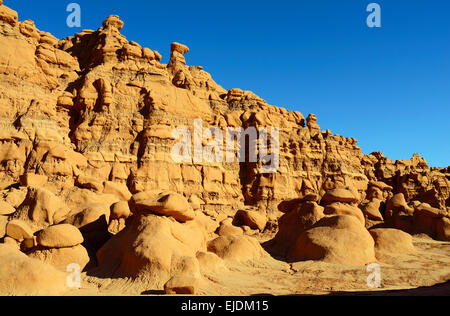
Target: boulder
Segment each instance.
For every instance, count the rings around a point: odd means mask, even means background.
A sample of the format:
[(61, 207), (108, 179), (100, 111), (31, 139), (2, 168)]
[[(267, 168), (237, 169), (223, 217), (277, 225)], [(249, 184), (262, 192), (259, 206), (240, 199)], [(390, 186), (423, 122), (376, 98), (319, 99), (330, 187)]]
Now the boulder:
[(22, 204), (18, 208), (16, 213), (19, 218), (32, 220), (34, 224), (41, 227), (45, 227), (63, 221), (69, 213), (69, 209), (65, 203), (61, 199), (51, 192), (42, 188), (28, 188), (27, 196)]
[(287, 251), (298, 238), (300, 234), (311, 227), (324, 217), (324, 208), (316, 203), (314, 202), (303, 202), (298, 205), (294, 209), (280, 217), (278, 221), (278, 226), (279, 228), (277, 233), (273, 240), (269, 241), (268, 244), (272, 251), (276, 254), (284, 257)]
[(9, 215), (13, 214), (16, 210), (15, 208), (8, 203), (4, 201), (0, 201), (0, 216), (3, 215)]
[(81, 244), (84, 240), (82, 235), (78, 228), (72, 225), (68, 224), (60, 224), (58, 225), (51, 226), (41, 231), (37, 235), (37, 242), (39, 246), (51, 248), (66, 248), (76, 246)]
[(75, 226), (83, 232), (93, 231), (98, 230), (105, 230), (109, 222), (110, 218), (110, 206), (107, 204), (91, 204), (81, 211), (70, 215), (61, 223), (65, 224), (69, 224)]
[[(123, 230), (113, 237), (97, 252), (98, 274), (109, 277), (123, 277), (144, 278), (153, 288), (162, 288), (171, 277), (186, 270), (186, 262), (198, 263), (196, 257), (197, 252), (206, 250), (206, 228), (196, 221), (192, 221), (182, 224), (170, 218), (150, 214), (140, 213), (133, 216), (130, 223)], [(187, 261), (187, 257), (193, 260)]]
[(234, 225), (239, 226), (248, 226), (253, 229), (257, 229), (261, 231), (263, 231), (266, 226), (267, 222), (267, 215), (262, 212), (255, 211), (251, 210), (239, 210), (235, 215), (233, 222)]
[(117, 196), (120, 200), (124, 201), (128, 201), (131, 199), (132, 195), (125, 184), (112, 182), (110, 181), (106, 181), (105, 183), (104, 181), (104, 186), (103, 193), (107, 194), (111, 194)]
[(60, 295), (65, 293), (68, 289), (66, 283), (67, 274), (49, 265), (45, 264), (38, 260), (27, 257), (26, 255), (13, 247), (0, 244), (0, 295), (12, 295), (19, 296), (24, 295), (31, 296)]
[(170, 295), (175, 295), (173, 294), (182, 295), (195, 295), (197, 291), (199, 284), (199, 279), (195, 277), (189, 275), (185, 275), (176, 275), (169, 280), (164, 286), (164, 290), (165, 294)]
[(405, 254), (414, 253), (415, 249), (412, 240), (412, 236), (402, 231), (395, 229), (381, 228), (377, 228), (369, 231), (375, 242), (375, 250), (377, 254), (381, 253), (401, 254)]
[(364, 215), (368, 219), (374, 221), (383, 221), (384, 219), (380, 211), (382, 201), (378, 199), (372, 199), (371, 201), (363, 205), (362, 205), (361, 209)]
[(285, 200), (281, 202), (278, 206), (278, 210), (283, 213), (287, 213), (293, 210), (298, 207), (298, 206), (304, 202), (310, 201), (311, 202), (315, 202), (319, 199), (318, 198), (317, 194), (313, 193), (308, 193), (302, 197), (294, 199)]
[(28, 256), (31, 258), (37, 259), (45, 263), (53, 266), (63, 271), (67, 271), (67, 266), (74, 263), (80, 266), (81, 272), (86, 266), (90, 260), (87, 250), (81, 245), (77, 245), (77, 246), (61, 248), (43, 249), (35, 249), (28, 253)]
[(24, 239), (33, 238), (33, 232), (27, 223), (21, 220), (13, 220), (9, 222), (8, 222), (6, 226), (6, 235), (20, 242), (24, 240)]
[(173, 52), (177, 52), (183, 55), (184, 54), (188, 52), (189, 52), (189, 48), (185, 45), (175, 42), (171, 44), (171, 51)]
[(48, 177), (45, 175), (36, 174), (32, 173), (27, 173), (22, 177), (21, 181), (24, 186), (29, 187), (41, 187), (45, 185), (48, 181)]
[(338, 264), (359, 266), (374, 262), (376, 262), (374, 246), (374, 241), (370, 234), (355, 216), (343, 215), (337, 215), (323, 218), (310, 229), (301, 234), (289, 250), (287, 256), (287, 260), (291, 262), (310, 260), (318, 260)]
[(264, 257), (268, 255), (261, 246), (257, 240), (251, 237), (247, 236), (242, 236), (231, 235), (227, 236), (222, 236), (215, 239), (209, 242), (207, 247), (208, 251), (214, 253), (221, 258), (225, 260), (240, 262), (247, 261)]
[(111, 206), (111, 214), (110, 218), (113, 219), (127, 219), (131, 214), (130, 208), (128, 202), (124, 201), (121, 201), (116, 203)]
[(437, 208), (431, 207), (430, 204), (426, 203), (422, 203), (417, 207), (416, 207), (414, 211), (414, 212), (416, 216), (416, 213), (421, 216), (429, 217), (434, 218), (441, 218), (446, 216), (447, 215), (447, 211), (445, 210), (441, 210)]
[(450, 219), (446, 217), (444, 217), (439, 219), (438, 219), (436, 223), (436, 236), (438, 240), (445, 241), (450, 241)]
[(75, 183), (78, 187), (96, 191), (97, 192), (102, 192), (104, 189), (104, 184), (96, 178), (83, 175), (79, 175), (77, 178)]
[(216, 253), (199, 251), (196, 255), (196, 257), (198, 261), (200, 266), (200, 270), (203, 272), (213, 272), (219, 269), (225, 269), (225, 265), (223, 260), (218, 256), (215, 254)]
[(221, 224), (219, 227), (216, 232), (218, 236), (237, 235), (243, 235), (244, 233), (243, 229), (240, 227), (235, 226), (229, 223), (221, 223)]
[(164, 216), (171, 217), (180, 222), (184, 222), (189, 221), (194, 219), (195, 215), (194, 211), (185, 197), (179, 194), (175, 193), (162, 193), (157, 196), (153, 198), (142, 200), (135, 201), (135, 207), (137, 211), (145, 211)]

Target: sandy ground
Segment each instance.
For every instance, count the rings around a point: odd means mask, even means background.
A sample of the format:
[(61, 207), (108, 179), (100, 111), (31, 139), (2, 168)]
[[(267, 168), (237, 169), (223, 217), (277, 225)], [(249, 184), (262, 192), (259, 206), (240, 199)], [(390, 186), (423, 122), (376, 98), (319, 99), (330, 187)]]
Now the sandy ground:
[[(367, 272), (366, 267), (362, 267), (335, 265), (314, 261), (307, 261), (290, 264), (271, 258), (265, 258), (253, 262), (239, 263), (226, 262), (226, 268), (218, 270), (213, 273), (205, 273), (199, 288), (198, 295), (229, 296), (274, 295), (424, 295), (450, 295), (450, 243), (433, 241), (428, 238), (414, 237), (414, 242), (417, 252), (413, 254), (397, 256), (386, 256), (379, 258), (381, 277), (381, 288), (372, 289), (367, 284), (367, 279), (371, 272)], [(159, 295), (164, 293), (159, 289), (148, 289), (144, 283), (126, 279), (101, 279), (89, 276), (83, 274), (82, 288), (72, 292), (68, 295)]]

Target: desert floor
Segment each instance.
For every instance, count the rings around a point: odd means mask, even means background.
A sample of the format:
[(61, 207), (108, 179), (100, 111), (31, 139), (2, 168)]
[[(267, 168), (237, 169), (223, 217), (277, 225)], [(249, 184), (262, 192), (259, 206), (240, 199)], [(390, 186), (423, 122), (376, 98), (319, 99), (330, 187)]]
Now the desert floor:
[[(226, 262), (226, 267), (212, 273), (204, 273), (197, 295), (220, 296), (282, 295), (450, 295), (450, 243), (434, 241), (425, 236), (414, 236), (414, 244), (417, 250), (414, 254), (395, 256), (386, 256), (378, 258), (381, 269), (381, 288), (371, 289), (367, 284), (367, 278), (371, 272), (367, 272), (365, 267), (345, 266), (313, 261), (300, 262), (291, 264), (272, 258), (267, 258), (244, 263), (238, 263)], [(68, 295), (72, 296), (85, 295), (91, 296), (130, 295), (159, 295), (164, 293), (159, 289), (152, 289), (146, 288), (145, 282), (126, 279), (103, 279), (88, 275), (84, 273), (82, 277), (82, 289), (71, 291)], [(265, 238), (260, 236), (260, 241), (264, 242)]]

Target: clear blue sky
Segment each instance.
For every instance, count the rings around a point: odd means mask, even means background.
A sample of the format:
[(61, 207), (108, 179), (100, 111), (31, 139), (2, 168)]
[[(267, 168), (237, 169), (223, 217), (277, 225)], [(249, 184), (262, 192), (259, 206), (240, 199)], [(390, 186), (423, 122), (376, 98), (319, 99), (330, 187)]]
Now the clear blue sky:
[[(122, 32), (128, 38), (162, 53), (164, 62), (168, 62), (170, 43), (176, 41), (188, 45), (191, 50), (186, 56), (189, 65), (202, 65), (224, 89), (239, 88), (253, 91), (271, 104), (302, 112), (305, 116), (315, 112), (322, 128), (344, 136), (357, 138), (364, 154), (379, 150), (392, 159), (408, 159), (416, 152), (425, 157), (431, 166), (450, 166), (450, 123), (450, 0), (363, 0), (229, 1), (150, 1), (124, 0), (32, 1), (5, 0), (5, 4), (18, 11), (20, 20), (33, 19), (39, 28), (62, 38), (84, 29), (97, 29), (108, 15), (117, 13), (126, 24)], [(66, 27), (66, 6), (72, 2), (80, 3), (82, 10), (82, 29)], [(368, 28), (366, 6), (372, 2), (380, 3), (382, 11), (382, 27), (377, 29)]]

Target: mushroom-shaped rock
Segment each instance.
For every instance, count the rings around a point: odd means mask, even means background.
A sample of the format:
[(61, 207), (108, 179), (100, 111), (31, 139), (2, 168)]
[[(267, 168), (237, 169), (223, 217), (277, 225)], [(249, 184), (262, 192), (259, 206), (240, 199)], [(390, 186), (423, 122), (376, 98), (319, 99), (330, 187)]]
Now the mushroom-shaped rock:
[(152, 213), (164, 216), (171, 217), (180, 222), (184, 222), (189, 221), (194, 219), (195, 215), (194, 211), (185, 197), (179, 194), (175, 193), (162, 193), (155, 197), (144, 200), (135, 201), (135, 207), (137, 211), (148, 211)]
[(119, 31), (123, 28), (124, 24), (124, 22), (119, 19), (119, 16), (115, 15), (111, 15), (102, 23), (105, 30), (106, 29), (113, 28)]
[(364, 265), (375, 261), (374, 241), (370, 234), (355, 216), (341, 215), (330, 217), (326, 217), (322, 219), (312, 228), (301, 234), (288, 252), (287, 259), (292, 262), (308, 260), (320, 260), (331, 263), (350, 265)]
[(382, 215), (380, 212), (381, 205), (382, 201), (378, 199), (374, 199), (369, 202), (365, 204), (361, 207), (361, 209), (363, 213), (369, 220), (378, 221), (382, 221), (384, 220)]
[(324, 210), (324, 214), (329, 215), (348, 215), (353, 216), (359, 220), (364, 227), (365, 224), (365, 220), (364, 216), (362, 212), (358, 207), (351, 205), (343, 203), (338, 202), (334, 202), (326, 206)]
[(414, 209), (407, 204), (403, 193), (398, 193), (393, 196), (387, 203), (386, 208), (386, 213), (390, 215), (412, 215), (414, 211)]
[(209, 242), (207, 247), (209, 251), (214, 253), (224, 260), (228, 260), (240, 262), (247, 261), (264, 257), (268, 255), (261, 246), (256, 239), (246, 236), (241, 236), (231, 235), (229, 236), (222, 236), (215, 239)]
[(11, 220), (6, 226), (6, 235), (20, 242), (24, 240), (25, 239), (33, 238), (33, 232), (27, 223), (21, 220)]
[(83, 237), (79, 229), (72, 225), (68, 224), (61, 224), (48, 227), (37, 234), (37, 241), (38, 245), (45, 247), (52, 248), (63, 248), (76, 246), (80, 244), (84, 241)]
[(293, 210), (303, 203), (308, 201), (311, 202), (316, 202), (318, 199), (318, 195), (314, 193), (308, 193), (302, 197), (294, 199), (291, 199), (283, 201), (278, 205), (278, 209), (280, 212), (287, 213)]
[(250, 210), (239, 210), (235, 215), (233, 222), (234, 225), (239, 226), (248, 226), (253, 229), (257, 229), (261, 231), (263, 231), (266, 226), (267, 222), (267, 215), (261, 212)]
[(121, 201), (116, 203), (111, 206), (111, 214), (110, 218), (113, 219), (127, 219), (131, 214), (130, 208), (128, 202), (124, 201)]
[(393, 187), (388, 185), (383, 182), (379, 181), (370, 181), (369, 183), (369, 187), (371, 186), (379, 188), (380, 190), (391, 191), (393, 190)]
[(206, 240), (207, 236), (206, 229), (195, 220), (182, 224), (169, 218), (152, 214), (139, 213), (132, 216), (129, 224), (119, 233), (111, 238), (97, 253), (99, 271), (106, 276), (117, 277), (123, 277), (144, 278), (152, 287), (162, 288), (169, 279), (179, 273), (190, 273), (195, 275), (198, 262), (195, 257), (198, 251), (206, 251)]
[(412, 242), (412, 236), (402, 231), (395, 229), (381, 228), (377, 228), (369, 231), (373, 238), (375, 242), (375, 250), (377, 254), (387, 253), (396, 254), (405, 254), (414, 253), (415, 249)]
[(301, 233), (310, 228), (324, 217), (324, 208), (316, 203), (314, 202), (303, 202), (291, 211), (285, 214), (279, 218), (278, 223), (279, 229), (274, 239), (269, 242), (271, 249), (279, 255), (285, 256), (286, 252), (297, 239)]
[(187, 54), (185, 53), (189, 52), (189, 48), (185, 45), (175, 42), (171, 44), (171, 49), (172, 53), (175, 52), (177, 52), (182, 55)]
[(356, 190), (347, 186), (348, 187), (341, 187), (331, 190), (327, 191), (325, 195), (322, 198), (322, 202), (327, 203), (339, 202), (346, 203), (356, 203), (359, 201), (359, 197), (356, 194)]

